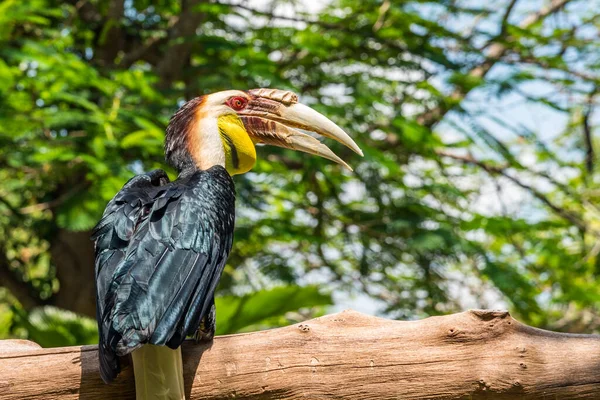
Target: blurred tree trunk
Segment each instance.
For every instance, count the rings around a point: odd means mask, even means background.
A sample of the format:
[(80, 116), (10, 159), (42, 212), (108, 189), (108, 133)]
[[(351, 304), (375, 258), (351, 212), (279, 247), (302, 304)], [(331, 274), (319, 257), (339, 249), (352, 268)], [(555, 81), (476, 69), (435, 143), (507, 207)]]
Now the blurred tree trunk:
[(176, 42), (168, 47), (157, 66), (156, 71), (160, 78), (159, 87), (165, 89), (169, 87), (173, 81), (180, 79), (184, 64), (188, 64), (193, 44), (191, 40), (194, 36), (196, 30), (205, 16), (194, 9), (207, 0), (182, 0), (182, 11), (177, 21), (172, 27), (169, 33), (169, 40)]
[(105, 65), (112, 65), (119, 52), (123, 49), (125, 42), (123, 32), (121, 19), (124, 13), (124, 0), (113, 0), (109, 2), (105, 23), (99, 38), (99, 46), (98, 53), (96, 58)]
[[(91, 231), (75, 232), (60, 228), (55, 237), (51, 238), (51, 254), (53, 263), (56, 267), (56, 275), (60, 283), (60, 290), (49, 300), (50, 304), (95, 318), (94, 248), (90, 238)], [(194, 9), (207, 0), (182, 0), (180, 14), (175, 20), (170, 30), (168, 40), (176, 43), (162, 48), (153, 41), (147, 49), (161, 54), (152, 58), (158, 61), (155, 67), (159, 78), (158, 87), (166, 89), (176, 80), (180, 79), (181, 72), (189, 61), (189, 57), (193, 46), (189, 39), (193, 37), (204, 16)], [(112, 0), (109, 5), (100, 34), (98, 55), (94, 58), (105, 66), (112, 63), (124, 46), (124, 34), (121, 20), (124, 10), (124, 0)], [(132, 51), (124, 56), (128, 64), (135, 62), (136, 58), (127, 56), (148, 57), (145, 53)], [(17, 297), (25, 299), (28, 295), (21, 290)], [(89, 19), (98, 18), (100, 13), (96, 10)], [(71, 187), (65, 187), (64, 191), (70, 191)], [(62, 193), (56, 193), (57, 199)], [(81, 8), (81, 12), (86, 10)]]
[(56, 267), (56, 275), (60, 283), (60, 288), (57, 294), (51, 298), (50, 304), (95, 318), (95, 287), (94, 264), (94, 250), (93, 243), (90, 239), (91, 231), (75, 232), (62, 229), (58, 231), (57, 235), (51, 242), (51, 256)]

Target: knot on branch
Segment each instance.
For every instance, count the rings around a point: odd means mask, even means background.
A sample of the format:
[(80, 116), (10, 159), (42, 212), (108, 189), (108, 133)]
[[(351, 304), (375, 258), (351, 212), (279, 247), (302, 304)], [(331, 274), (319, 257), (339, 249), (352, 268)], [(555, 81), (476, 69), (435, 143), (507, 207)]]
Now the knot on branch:
[(448, 324), (446, 325), (445, 336), (452, 342), (470, 342), (483, 340), (487, 340), (498, 337), (510, 330), (515, 326), (514, 320), (507, 311), (489, 310), (469, 310), (468, 312), (457, 314), (452, 318), (447, 318)]
[(468, 311), (469, 313), (483, 321), (489, 321), (495, 319), (503, 319), (511, 316), (508, 311), (500, 310), (488, 310), (474, 309)]

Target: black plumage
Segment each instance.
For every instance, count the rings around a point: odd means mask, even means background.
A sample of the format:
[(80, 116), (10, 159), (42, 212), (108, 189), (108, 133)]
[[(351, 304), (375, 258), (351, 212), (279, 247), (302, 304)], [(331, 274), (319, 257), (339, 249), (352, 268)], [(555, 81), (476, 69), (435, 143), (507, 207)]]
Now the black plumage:
[(115, 378), (120, 369), (118, 358), (147, 343), (178, 348), (186, 336), (196, 333), (204, 317), (209, 324), (214, 324), (214, 292), (232, 245), (235, 209), (235, 191), (232, 179), (223, 167), (215, 166), (205, 171), (189, 168), (181, 173), (177, 180), (170, 182), (164, 171), (159, 170), (133, 177), (108, 204), (101, 220), (93, 231), (96, 248), (97, 316), (100, 334), (100, 367), (103, 380), (108, 383)]

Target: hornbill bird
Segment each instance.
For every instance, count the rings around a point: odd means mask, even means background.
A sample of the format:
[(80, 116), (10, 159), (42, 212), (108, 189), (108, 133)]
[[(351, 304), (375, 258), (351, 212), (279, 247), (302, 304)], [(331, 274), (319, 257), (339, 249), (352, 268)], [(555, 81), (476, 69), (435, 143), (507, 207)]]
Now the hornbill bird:
[(211, 340), (215, 330), (214, 293), (232, 246), (234, 219), (235, 190), (231, 175), (246, 173), (252, 169), (256, 160), (255, 144), (261, 143), (297, 150), (327, 158), (349, 168), (347, 164), (317, 139), (296, 129), (311, 131), (340, 142), (362, 156), (361, 150), (343, 130), (323, 115), (298, 102), (298, 97), (292, 92), (273, 89), (256, 89), (247, 91), (229, 90), (199, 97), (187, 102), (173, 115), (166, 130), (165, 149), (166, 162), (178, 171), (178, 178), (172, 183), (162, 169), (133, 177), (108, 204), (92, 235), (96, 248), (95, 269), (97, 296), (97, 318), (99, 329), (99, 356), (101, 377), (107, 383), (112, 381), (120, 371), (119, 357), (132, 353), (138, 398), (148, 398), (159, 394), (165, 398), (184, 398), (180, 345), (187, 336), (195, 335), (198, 340)]

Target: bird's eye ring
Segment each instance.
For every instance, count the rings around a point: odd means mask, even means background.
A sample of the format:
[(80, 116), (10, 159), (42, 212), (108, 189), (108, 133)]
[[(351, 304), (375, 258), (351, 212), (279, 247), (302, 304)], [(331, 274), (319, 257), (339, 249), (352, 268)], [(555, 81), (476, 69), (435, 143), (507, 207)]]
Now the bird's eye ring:
[(230, 99), (229, 98), (228, 104), (231, 108), (237, 111), (241, 110), (245, 108), (247, 104), (247, 99), (246, 99), (242, 97), (234, 97)]

